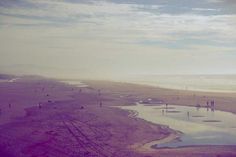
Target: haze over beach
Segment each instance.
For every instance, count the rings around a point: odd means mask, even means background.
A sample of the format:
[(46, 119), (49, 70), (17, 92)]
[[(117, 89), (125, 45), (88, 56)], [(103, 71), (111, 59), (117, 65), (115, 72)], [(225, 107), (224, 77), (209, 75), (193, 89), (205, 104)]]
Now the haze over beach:
[(0, 156), (7, 157), (151, 157), (189, 157), (231, 157), (236, 156), (236, 125), (232, 122), (236, 116), (236, 0), (230, 0), (89, 0), (0, 0)]

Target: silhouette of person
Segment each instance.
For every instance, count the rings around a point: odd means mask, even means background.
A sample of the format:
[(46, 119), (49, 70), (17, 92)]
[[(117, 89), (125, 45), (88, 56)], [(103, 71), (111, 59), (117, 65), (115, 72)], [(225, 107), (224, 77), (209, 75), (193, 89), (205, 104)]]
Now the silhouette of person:
[(207, 108), (209, 106), (209, 102), (207, 100), (206, 105), (207, 103)]
[(215, 103), (213, 99), (211, 102), (211, 110), (214, 111)]
[(38, 105), (39, 109), (43, 108), (42, 107), (40, 102)]
[(102, 102), (100, 102), (100, 107), (102, 107)]
[(213, 101), (211, 101), (211, 104), (210, 102), (211, 105), (211, 109), (213, 106)]

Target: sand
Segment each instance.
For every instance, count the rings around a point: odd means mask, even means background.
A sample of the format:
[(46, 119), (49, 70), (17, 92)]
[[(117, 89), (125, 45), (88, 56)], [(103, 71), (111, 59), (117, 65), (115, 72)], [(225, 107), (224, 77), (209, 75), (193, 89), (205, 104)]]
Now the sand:
[(0, 121), (0, 156), (19, 157), (69, 157), (85, 156), (88, 157), (138, 157), (151, 156), (155, 157), (160, 156), (214, 156), (218, 155), (223, 156), (236, 156), (236, 146), (217, 146), (191, 147), (171, 149), (152, 149), (151, 146), (159, 142), (164, 142), (175, 138), (179, 133), (167, 127), (150, 123), (141, 119), (135, 117), (135, 113), (130, 113), (112, 106), (127, 105), (133, 104), (138, 101), (150, 98), (154, 101), (163, 100), (161, 101), (183, 105), (195, 105), (191, 100), (194, 93), (196, 98), (214, 98), (217, 103), (217, 109), (234, 112), (236, 112), (234, 104), (236, 96), (233, 94), (228, 94), (203, 93), (169, 90), (164, 89), (123, 83), (117, 83), (105, 81), (84, 81), (90, 86), (81, 88), (55, 81), (56, 80), (34, 77), (23, 77), (10, 82), (0, 82), (0, 106), (1, 110)]
[(165, 103), (174, 104), (172, 105), (177, 105), (196, 106), (196, 104), (206, 105), (206, 101), (214, 100), (216, 104), (215, 105), (215, 109), (229, 112), (236, 113), (236, 93), (218, 93), (212, 92), (214, 93), (208, 92), (191, 91), (181, 90), (167, 89), (155, 87), (144, 85), (138, 85), (134, 84), (113, 82), (105, 81), (84, 81), (88, 84), (94, 87), (95, 88), (103, 89), (103, 92), (108, 93), (114, 93), (120, 94), (118, 93), (123, 93), (124, 97), (125, 100), (131, 103), (134, 101), (145, 100), (150, 99), (162, 101)]

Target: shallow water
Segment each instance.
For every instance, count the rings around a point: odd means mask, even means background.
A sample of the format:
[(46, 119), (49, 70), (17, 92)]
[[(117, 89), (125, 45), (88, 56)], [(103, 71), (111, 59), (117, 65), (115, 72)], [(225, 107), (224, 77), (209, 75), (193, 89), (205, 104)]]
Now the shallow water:
[(62, 80), (60, 81), (71, 85), (73, 85), (79, 87), (88, 87), (88, 85), (84, 83), (79, 80), (73, 80), (69, 79), (67, 80)]
[(142, 104), (138, 104), (134, 106), (125, 106), (119, 107), (126, 110), (130, 110), (138, 112), (137, 117), (141, 118), (154, 123), (158, 124), (167, 125), (171, 128), (179, 131), (183, 133), (180, 138), (167, 143), (157, 145), (153, 146), (157, 148), (166, 147), (176, 147), (198, 145), (236, 145), (236, 115), (231, 113), (215, 110), (208, 108), (201, 108), (182, 106), (168, 105), (166, 108), (166, 105), (159, 105), (153, 106)]

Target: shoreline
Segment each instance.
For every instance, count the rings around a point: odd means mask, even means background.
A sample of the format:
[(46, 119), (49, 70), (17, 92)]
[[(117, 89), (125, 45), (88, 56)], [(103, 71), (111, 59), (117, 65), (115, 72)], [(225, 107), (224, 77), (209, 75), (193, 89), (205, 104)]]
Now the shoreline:
[[(135, 150), (142, 153), (151, 153), (149, 152), (153, 153), (158, 151), (158, 149), (164, 149), (162, 148), (153, 148), (154, 145), (156, 145), (170, 142), (174, 140), (179, 138), (181, 135), (182, 134), (178, 133), (175, 129), (172, 133), (167, 136), (160, 139), (154, 140), (151, 141), (143, 144), (140, 144), (138, 143), (131, 146), (130, 147)], [(159, 125), (158, 123), (157, 125)]]
[[(161, 124), (153, 124), (160, 127), (164, 130), (168, 130), (170, 133), (167, 135), (166, 135), (159, 139), (148, 141), (150, 142), (142, 143), (137, 143), (130, 146), (128, 147), (134, 150), (142, 153), (149, 152), (156, 152), (156, 148), (151, 147), (154, 145), (161, 144), (165, 143), (170, 142), (178, 138), (180, 138), (183, 133), (180, 132), (180, 131), (169, 128), (169, 126)], [(129, 113), (128, 116), (134, 118), (138, 118), (143, 120), (147, 123), (152, 123), (148, 121), (138, 117), (136, 116), (140, 113), (138, 111), (128, 110), (120, 109), (122, 110)]]

